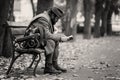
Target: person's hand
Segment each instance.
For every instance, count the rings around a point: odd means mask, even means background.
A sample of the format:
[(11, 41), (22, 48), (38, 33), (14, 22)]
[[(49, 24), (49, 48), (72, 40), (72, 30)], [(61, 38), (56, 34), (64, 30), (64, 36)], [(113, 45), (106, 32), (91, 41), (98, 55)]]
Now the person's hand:
[(69, 36), (68, 42), (70, 40), (73, 40), (73, 35)]
[(73, 39), (73, 38), (72, 34), (71, 36), (67, 36), (61, 37), (61, 40), (59, 40), (63, 42), (68, 41)]
[(68, 41), (69, 37), (65, 36), (60, 38), (62, 39), (59, 41), (63, 42)]

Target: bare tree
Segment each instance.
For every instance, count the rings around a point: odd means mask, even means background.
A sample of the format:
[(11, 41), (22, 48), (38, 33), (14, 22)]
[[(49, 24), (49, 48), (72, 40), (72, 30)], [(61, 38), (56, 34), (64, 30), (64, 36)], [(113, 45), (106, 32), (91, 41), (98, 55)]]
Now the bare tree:
[[(76, 23), (74, 21), (76, 20), (75, 16), (76, 17), (77, 10), (77, 6), (78, 0), (67, 0), (66, 9), (66, 10), (65, 22), (64, 23), (66, 24), (65, 27), (65, 34), (69, 36), (69, 35), (73, 34), (70, 32), (74, 32), (72, 31), (74, 27), (72, 26), (76, 26), (74, 24)], [(75, 30), (75, 29), (74, 28), (74, 30)]]
[(11, 34), (11, 29), (7, 26), (7, 22), (6, 22), (8, 18), (8, 15), (10, 4), (12, 0), (1, 0), (0, 3), (0, 56), (9, 57), (10, 57), (13, 51), (12, 41)]
[(91, 20), (93, 9), (93, 5), (94, 7), (95, 0), (83, 0), (84, 2), (83, 1), (84, 7), (84, 15), (85, 19), (84, 26), (84, 39), (90, 39), (91, 37), (91, 24), (90, 26), (91, 22)]
[(15, 17), (13, 13), (14, 9), (14, 0), (11, 0), (10, 3), (8, 15), (8, 21), (15, 21)]
[[(95, 12), (95, 19), (96, 23), (95, 21), (94, 33), (94, 37), (97, 37), (104, 36), (104, 35), (107, 31), (107, 18), (109, 10), (110, 10), (111, 0), (107, 0), (103, 1), (96, 0), (96, 2), (95, 9), (96, 7)], [(101, 29), (100, 28), (100, 24), (99, 26), (100, 22), (100, 18), (102, 20)], [(105, 5), (105, 7), (102, 6)], [(100, 35), (100, 33), (101, 33), (101, 34)]]
[[(117, 5), (119, 0), (84, 0), (84, 13), (85, 11), (84, 15), (85, 17), (85, 21), (84, 25), (85, 23), (84, 32), (84, 38), (89, 39), (91, 36), (91, 24), (90, 26), (91, 20), (90, 22), (91, 18), (93, 9), (95, 8), (95, 21), (94, 32), (94, 36), (95, 38), (99, 38), (100, 36), (104, 36), (105, 34), (110, 35), (112, 34), (112, 32), (111, 19), (113, 11), (118, 11), (116, 6)], [(101, 26), (100, 24), (100, 19), (102, 22)]]

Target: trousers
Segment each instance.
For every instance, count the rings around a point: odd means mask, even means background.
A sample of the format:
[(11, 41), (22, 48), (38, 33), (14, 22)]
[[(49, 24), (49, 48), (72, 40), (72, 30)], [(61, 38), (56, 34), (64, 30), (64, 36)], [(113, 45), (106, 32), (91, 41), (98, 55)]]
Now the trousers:
[(46, 63), (53, 63), (53, 61), (56, 61), (57, 62), (59, 54), (59, 42), (57, 41), (50, 40), (53, 42), (52, 48), (54, 48), (54, 51), (52, 53), (48, 54), (45, 53), (45, 59)]

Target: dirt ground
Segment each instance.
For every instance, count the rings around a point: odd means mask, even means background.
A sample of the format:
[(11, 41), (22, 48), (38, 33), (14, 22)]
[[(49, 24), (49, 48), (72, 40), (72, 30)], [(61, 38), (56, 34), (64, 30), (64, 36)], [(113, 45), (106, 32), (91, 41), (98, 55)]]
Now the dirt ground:
[(77, 35), (75, 41), (66, 42), (64, 43), (60, 43), (60, 48), (59, 63), (61, 66), (67, 68), (67, 73), (63, 73), (58, 75), (55, 75), (43, 74), (44, 63), (44, 56), (42, 53), (42, 59), (37, 69), (37, 77), (34, 77), (32, 74), (32, 70), (33, 69), (29, 70), (26, 69), (29, 64), (30, 64), (32, 55), (24, 55), (17, 60), (14, 65), (12, 71), (9, 75), (10, 76), (6, 76), (5, 73), (6, 72), (10, 62), (11, 58), (7, 59), (2, 57), (0, 59), (0, 79), (3, 80), (120, 80), (120, 44), (120, 36), (114, 36), (98, 38), (93, 38), (89, 40), (87, 40), (83, 39), (82, 35)]

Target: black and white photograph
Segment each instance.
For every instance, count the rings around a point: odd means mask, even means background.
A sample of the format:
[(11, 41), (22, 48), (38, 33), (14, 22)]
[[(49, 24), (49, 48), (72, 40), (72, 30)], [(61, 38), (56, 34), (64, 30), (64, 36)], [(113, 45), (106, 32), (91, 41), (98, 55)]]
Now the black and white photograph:
[(0, 0), (0, 80), (120, 80), (120, 0)]

